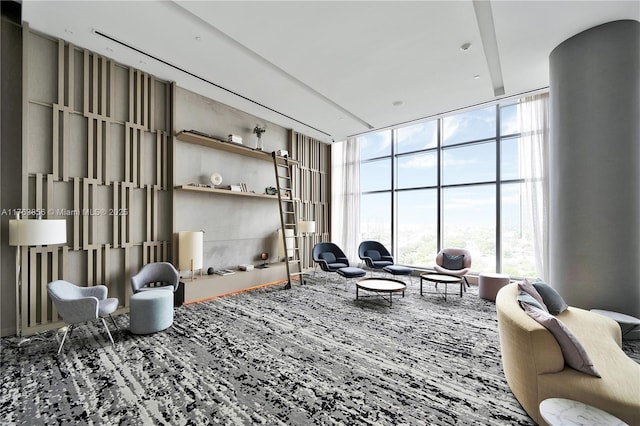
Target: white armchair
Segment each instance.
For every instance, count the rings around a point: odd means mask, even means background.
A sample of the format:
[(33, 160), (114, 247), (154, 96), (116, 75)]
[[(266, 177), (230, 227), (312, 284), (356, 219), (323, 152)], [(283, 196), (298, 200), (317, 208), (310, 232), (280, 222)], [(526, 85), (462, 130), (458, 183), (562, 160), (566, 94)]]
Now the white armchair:
[(50, 283), (47, 286), (48, 293), (62, 318), (69, 326), (65, 331), (57, 353), (60, 354), (66, 338), (67, 334), (71, 335), (73, 329), (76, 324), (87, 322), (100, 318), (111, 342), (113, 346), (115, 344), (104, 319), (105, 316), (109, 316), (117, 330), (118, 327), (111, 314), (117, 309), (119, 302), (117, 298), (107, 298), (107, 294), (108, 290), (106, 286), (101, 285), (90, 287), (80, 287), (63, 280), (58, 280)]
[(464, 279), (466, 286), (469, 286), (466, 276), (470, 271), (472, 260), (470, 252), (468, 250), (460, 248), (444, 248), (436, 255), (436, 265), (434, 265), (435, 271), (442, 274), (457, 276), (461, 277)]
[(135, 276), (131, 277), (131, 287), (134, 294), (142, 291), (161, 290), (177, 291), (179, 284), (179, 274), (173, 265), (167, 262), (156, 262), (145, 265)]

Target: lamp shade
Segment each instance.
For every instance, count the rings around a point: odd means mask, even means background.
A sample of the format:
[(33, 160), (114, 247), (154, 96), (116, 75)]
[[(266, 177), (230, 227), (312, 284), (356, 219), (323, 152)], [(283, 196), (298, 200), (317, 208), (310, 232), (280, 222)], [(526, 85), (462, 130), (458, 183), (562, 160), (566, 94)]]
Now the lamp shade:
[(315, 233), (316, 229), (316, 222), (314, 221), (300, 221), (298, 224), (299, 228), (299, 231), (303, 233)]
[(29, 246), (58, 244), (66, 243), (66, 220), (62, 219), (13, 219), (9, 221), (9, 244), (12, 246)]
[(183, 270), (186, 269), (201, 269), (203, 266), (203, 231), (181, 231), (179, 234), (179, 269)]
[[(287, 239), (287, 257), (293, 257), (294, 253), (293, 246), (294, 248), (294, 240), (295, 234), (293, 229), (285, 229), (284, 235)], [(285, 257), (284, 241), (282, 231), (282, 229), (278, 229), (278, 242), (279, 240), (278, 248), (278, 252), (280, 257)]]

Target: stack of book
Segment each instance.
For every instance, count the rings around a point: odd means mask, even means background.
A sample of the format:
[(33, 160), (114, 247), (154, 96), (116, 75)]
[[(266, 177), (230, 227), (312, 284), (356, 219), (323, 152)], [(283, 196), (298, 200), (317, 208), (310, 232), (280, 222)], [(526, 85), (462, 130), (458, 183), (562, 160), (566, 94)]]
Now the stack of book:
[(228, 188), (229, 189), (232, 191), (237, 192), (250, 192), (246, 183), (240, 183), (233, 185), (229, 185)]
[(238, 268), (243, 271), (250, 271), (254, 269), (254, 265), (252, 264), (240, 264)]
[(229, 134), (228, 137), (227, 141), (233, 143), (240, 144), (244, 143), (242, 141), (242, 137), (237, 135)]

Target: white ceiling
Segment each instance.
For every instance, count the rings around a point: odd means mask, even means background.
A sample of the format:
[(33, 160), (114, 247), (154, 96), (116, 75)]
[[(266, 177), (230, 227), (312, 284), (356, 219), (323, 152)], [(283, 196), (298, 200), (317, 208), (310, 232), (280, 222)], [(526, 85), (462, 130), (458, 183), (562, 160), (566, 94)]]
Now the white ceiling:
[[(27, 1), (23, 1), (23, 18), (34, 30), (61, 38), (152, 74), (266, 120), (328, 142), (375, 129), (439, 114), (496, 99), (487, 57), (497, 52), (506, 97), (548, 86), (548, 58), (551, 51), (564, 40), (582, 31), (602, 23), (622, 19), (640, 20), (640, 1), (490, 1), (408, 1), (174, 1)], [(495, 35), (497, 50), (491, 51), (491, 44), (483, 44), (481, 29)], [(476, 9), (488, 7), (493, 19), (476, 19)], [(466, 52), (459, 48), (463, 43), (472, 43)]]

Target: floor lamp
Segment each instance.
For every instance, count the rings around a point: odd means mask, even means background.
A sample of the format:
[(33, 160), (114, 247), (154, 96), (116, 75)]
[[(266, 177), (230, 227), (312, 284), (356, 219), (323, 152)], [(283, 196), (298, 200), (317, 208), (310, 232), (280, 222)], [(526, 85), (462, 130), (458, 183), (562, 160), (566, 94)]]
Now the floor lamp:
[[(299, 221), (298, 226), (299, 232), (305, 236), (312, 234), (316, 232), (316, 221)], [(304, 262), (303, 266), (308, 268), (308, 260), (306, 256), (306, 240), (304, 245), (303, 243), (303, 254)]]
[(9, 220), (9, 245), (16, 246), (16, 328), (18, 337), (22, 336), (22, 282), (21, 255), (22, 247), (50, 245), (66, 243), (66, 220), (62, 219), (18, 219)]

